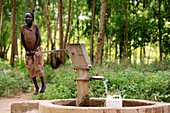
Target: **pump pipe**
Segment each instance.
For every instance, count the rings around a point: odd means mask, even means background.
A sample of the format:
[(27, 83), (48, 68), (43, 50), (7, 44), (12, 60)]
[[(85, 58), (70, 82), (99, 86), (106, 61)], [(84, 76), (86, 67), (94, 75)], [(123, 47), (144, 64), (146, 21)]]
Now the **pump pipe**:
[(67, 51), (67, 49), (60, 49), (58, 50), (54, 50), (44, 51), (34, 52), (37, 53), (49, 53), (56, 52)]

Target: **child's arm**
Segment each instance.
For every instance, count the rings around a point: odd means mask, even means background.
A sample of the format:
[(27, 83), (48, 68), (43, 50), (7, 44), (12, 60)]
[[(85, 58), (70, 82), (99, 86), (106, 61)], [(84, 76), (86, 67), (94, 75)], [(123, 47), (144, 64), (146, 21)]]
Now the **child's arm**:
[(39, 46), (41, 42), (40, 43), (41, 39), (40, 33), (37, 23), (36, 25), (37, 28), (36, 33), (36, 42), (35, 46), (32, 51), (36, 51), (37, 47)]
[[(21, 42), (24, 47), (26, 51), (26, 53), (30, 52), (29, 51), (29, 50), (26, 45), (24, 40), (24, 36), (21, 30)], [(29, 54), (25, 54), (27, 55)]]

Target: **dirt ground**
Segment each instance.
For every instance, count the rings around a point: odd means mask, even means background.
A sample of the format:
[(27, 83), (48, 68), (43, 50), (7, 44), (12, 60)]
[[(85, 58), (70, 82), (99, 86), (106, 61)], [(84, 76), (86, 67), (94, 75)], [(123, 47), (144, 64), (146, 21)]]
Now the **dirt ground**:
[(0, 98), (0, 113), (10, 113), (10, 107), (13, 102), (25, 101), (30, 100), (31, 94), (32, 93), (22, 93), (18, 94), (10, 98)]

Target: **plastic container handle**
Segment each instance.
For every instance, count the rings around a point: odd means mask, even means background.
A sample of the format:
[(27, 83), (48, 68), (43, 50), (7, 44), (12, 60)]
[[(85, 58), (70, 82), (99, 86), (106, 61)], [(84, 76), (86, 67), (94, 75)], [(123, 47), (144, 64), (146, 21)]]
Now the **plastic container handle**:
[(121, 98), (121, 96), (119, 95), (115, 95), (111, 96), (112, 98), (119, 97), (120, 100)]

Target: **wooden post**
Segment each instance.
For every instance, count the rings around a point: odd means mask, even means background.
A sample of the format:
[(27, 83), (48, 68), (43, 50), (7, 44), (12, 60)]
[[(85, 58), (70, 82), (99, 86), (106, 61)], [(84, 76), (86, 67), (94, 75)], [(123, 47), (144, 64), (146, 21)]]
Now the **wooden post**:
[(77, 91), (76, 106), (89, 106), (89, 70), (92, 69), (92, 68), (87, 52), (83, 43), (78, 43), (76, 44), (67, 44), (67, 48), (68, 54), (69, 54), (72, 61), (73, 67), (74, 65), (74, 69), (76, 69), (78, 74), (77, 77), (77, 79), (75, 79), (77, 82)]
[(77, 83), (77, 95), (76, 102), (76, 106), (89, 106), (89, 77), (88, 72), (89, 74), (89, 69), (77, 69), (78, 74)]

